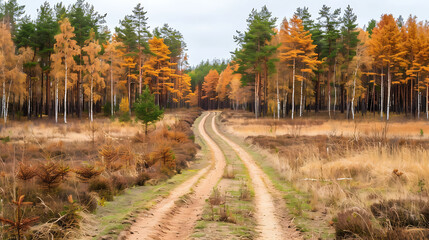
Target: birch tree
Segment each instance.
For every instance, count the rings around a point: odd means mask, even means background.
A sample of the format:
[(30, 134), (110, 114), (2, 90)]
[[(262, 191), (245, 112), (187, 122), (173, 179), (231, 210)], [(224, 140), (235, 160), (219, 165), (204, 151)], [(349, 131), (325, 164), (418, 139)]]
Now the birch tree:
[(55, 54), (58, 54), (61, 59), (62, 63), (64, 67), (64, 123), (67, 123), (67, 90), (69, 86), (68, 80), (69, 76), (72, 79), (76, 79), (76, 74), (72, 74), (72, 70), (75, 65), (74, 56), (79, 55), (80, 53), (80, 49), (77, 44), (76, 40), (72, 40), (75, 36), (74, 31), (74, 27), (72, 27), (68, 19), (69, 18), (65, 18), (59, 22), (60, 26), (60, 33), (55, 36), (56, 42), (54, 48)]
[[(91, 29), (90, 38), (86, 41), (86, 45), (82, 49), (86, 54), (83, 58), (85, 64), (84, 69), (86, 74), (84, 78), (85, 82), (84, 85), (85, 93), (89, 98), (89, 117), (91, 122), (93, 122), (93, 111), (94, 101), (98, 101), (102, 97), (99, 93), (101, 89), (104, 89), (105, 85), (104, 79), (101, 76), (101, 71), (106, 70), (106, 65), (100, 58), (99, 54), (101, 50), (101, 47), (98, 42), (95, 38), (95, 33)], [(98, 91), (94, 91), (94, 86), (95, 86)]]

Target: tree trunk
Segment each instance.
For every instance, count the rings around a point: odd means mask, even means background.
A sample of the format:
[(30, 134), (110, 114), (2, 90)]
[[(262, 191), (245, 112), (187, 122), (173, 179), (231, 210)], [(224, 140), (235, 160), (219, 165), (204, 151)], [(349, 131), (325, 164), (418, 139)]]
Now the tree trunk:
[(356, 87), (356, 81), (357, 73), (359, 65), (359, 60), (357, 63), (356, 69), (354, 74), (353, 83), (353, 89), (351, 105), (352, 118), (354, 121), (354, 103)]
[(334, 106), (333, 111), (335, 116), (336, 107), (337, 103), (337, 92), (336, 77), (336, 67), (337, 61), (335, 58), (334, 71)]
[(295, 77), (296, 65), (296, 61), (294, 58), (293, 63), (293, 70), (292, 75), (293, 73), (292, 80), (292, 107), (291, 118), (293, 121), (294, 115), (294, 107), (295, 109), (294, 101), (295, 85)]
[(300, 111), (299, 116), (302, 117), (302, 113), (303, 101), (303, 87), (304, 81), (302, 78), (300, 89)]
[(390, 64), (389, 62), (388, 69), (388, 87), (387, 104), (387, 120), (389, 120), (389, 114), (390, 106), (390, 102), (391, 86), (391, 77), (390, 68)]
[(90, 121), (93, 122), (93, 72), (91, 75), (91, 81), (90, 96), (90, 110), (89, 108), (90, 112)]
[(280, 119), (280, 107), (279, 92), (279, 73), (277, 73), (276, 84), (277, 96), (276, 94), (277, 102), (277, 118)]
[(58, 111), (59, 105), (58, 107), (59, 103), (58, 88), (58, 78), (56, 78), (55, 93), (55, 122), (58, 123)]
[[(68, 70), (67, 61), (65, 61), (65, 84), (64, 89), (65, 87), (64, 100), (64, 123), (67, 124), (67, 77), (68, 73), (67, 75)], [(67, 59), (67, 54), (65, 54), (65, 59)]]
[(382, 65), (381, 78), (381, 88), (380, 105), (380, 118), (383, 119), (383, 111), (384, 103), (383, 105), (384, 99), (384, 78), (383, 71), (383, 67)]

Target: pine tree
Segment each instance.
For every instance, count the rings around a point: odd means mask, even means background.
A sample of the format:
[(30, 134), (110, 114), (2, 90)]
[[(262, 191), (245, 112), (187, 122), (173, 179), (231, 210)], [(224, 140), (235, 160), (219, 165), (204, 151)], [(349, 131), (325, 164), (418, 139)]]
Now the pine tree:
[[(351, 62), (356, 55), (356, 49), (358, 45), (359, 41), (358, 39), (359, 31), (357, 31), (357, 16), (353, 13), (353, 9), (348, 5), (341, 20), (342, 24), (341, 29), (341, 41), (339, 51), (342, 57), (341, 66), (342, 71), (341, 72), (341, 86), (340, 90), (341, 98), (341, 112), (343, 112), (344, 106), (344, 98), (345, 84), (350, 81), (353, 76), (356, 72), (354, 67), (350, 67)], [(347, 103), (348, 107), (349, 105), (348, 101)], [(349, 107), (346, 108), (349, 109)]]
[[(43, 90), (43, 79), (46, 79), (45, 85), (46, 87), (46, 107), (45, 112), (49, 115), (51, 114), (50, 110), (51, 96), (50, 86), (51, 86), (50, 72), (52, 68), (51, 65), (51, 56), (54, 51), (55, 38), (54, 37), (58, 32), (59, 28), (59, 24), (54, 18), (54, 12), (47, 1), (41, 5), (38, 11), (38, 15), (35, 24), (35, 30), (36, 28), (35, 37), (35, 48), (39, 57), (38, 63), (42, 70), (41, 73), (40, 79), (42, 79), (41, 84)], [(40, 100), (41, 104), (44, 102)], [(41, 97), (43, 101), (43, 96), (41, 96)]]
[(164, 111), (159, 108), (159, 106), (155, 104), (154, 97), (150, 92), (149, 88), (147, 86), (146, 88), (140, 96), (136, 102), (134, 111), (135, 109), (136, 118), (142, 121), (145, 126), (145, 135), (147, 135), (148, 129), (148, 125), (149, 123), (153, 123), (161, 119), (163, 112)]
[(340, 17), (341, 9), (335, 9), (332, 13), (330, 7), (323, 5), (322, 9), (319, 12), (320, 17), (318, 18), (320, 22), (319, 23), (323, 30), (323, 38), (321, 48), (321, 54), (322, 58), (326, 58), (326, 63), (328, 66), (327, 87), (328, 101), (328, 111), (330, 117), (331, 115), (331, 81), (334, 71), (334, 67), (336, 60), (337, 54), (339, 49), (337, 41), (340, 37), (340, 32), (339, 27), (340, 21)]
[[(259, 12), (257, 10), (253, 9), (247, 20), (247, 29), (245, 33), (238, 32), (238, 36), (234, 37), (240, 48), (234, 52), (234, 60), (239, 66), (237, 72), (243, 75), (245, 81), (250, 81), (253, 77), (254, 85), (254, 96), (255, 100), (254, 109), (256, 118), (260, 116), (261, 96), (261, 92), (265, 94), (265, 89), (268, 77), (268, 75), (274, 71), (274, 63), (276, 59), (270, 57), (275, 53), (278, 46), (274, 46), (268, 45), (275, 34), (274, 28), (276, 20), (268, 10), (265, 5)], [(266, 109), (266, 104), (264, 104), (264, 108)], [(262, 82), (263, 78), (266, 81)]]
[(147, 41), (150, 36), (150, 33), (148, 29), (147, 23), (147, 19), (146, 15), (147, 13), (139, 2), (136, 7), (133, 9), (133, 13), (130, 17), (132, 21), (132, 24), (136, 30), (137, 44), (138, 54), (137, 59), (138, 65), (137, 67), (139, 71), (139, 95), (142, 91), (142, 72), (143, 60), (144, 54), (150, 53), (149, 48)]

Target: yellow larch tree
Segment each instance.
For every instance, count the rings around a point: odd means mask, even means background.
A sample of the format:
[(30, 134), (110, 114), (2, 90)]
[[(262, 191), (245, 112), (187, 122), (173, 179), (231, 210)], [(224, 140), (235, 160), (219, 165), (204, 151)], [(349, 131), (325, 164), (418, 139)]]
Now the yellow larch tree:
[(103, 58), (109, 65), (110, 90), (111, 114), (112, 117), (114, 115), (115, 101), (114, 95), (115, 97), (115, 92), (114, 88), (118, 81), (119, 77), (123, 72), (122, 64), (124, 64), (124, 52), (121, 50), (124, 49), (124, 44), (117, 40), (117, 36), (113, 34), (112, 40), (104, 45), (104, 53)]
[(221, 72), (218, 83), (216, 87), (216, 92), (218, 96), (219, 103), (224, 107), (224, 104), (227, 100), (227, 93), (230, 91), (229, 86), (234, 75), (234, 71), (233, 67), (229, 64), (228, 64), (224, 71)]
[(161, 38), (154, 37), (148, 41), (149, 43), (149, 50), (153, 53), (143, 66), (144, 73), (145, 79), (145, 84), (150, 86), (151, 90), (155, 95), (155, 101), (157, 105), (167, 106), (168, 97), (168, 93), (174, 91), (174, 82), (171, 80), (178, 77), (173, 67), (176, 63), (171, 63), (169, 55), (171, 52), (168, 47)]
[(214, 69), (213, 69), (209, 71), (209, 72), (204, 78), (204, 82), (202, 86), (203, 94), (204, 94), (202, 98), (202, 99), (206, 99), (208, 108), (215, 108), (214, 104), (217, 97), (216, 92), (216, 88), (218, 84), (219, 78), (219, 73)]
[(401, 35), (396, 21), (391, 14), (389, 15), (383, 15), (381, 20), (373, 30), (369, 44), (369, 51), (373, 58), (377, 61), (381, 62), (382, 73), (381, 84), (381, 100), (380, 115), (383, 119), (383, 101), (384, 97), (383, 90), (384, 89), (383, 82), (383, 70), (385, 65), (387, 65), (388, 88), (387, 99), (387, 112), (386, 116), (388, 121), (389, 119), (390, 102), (392, 75), (392, 71), (399, 63), (403, 61), (403, 57), (404, 53), (401, 48)]
[(101, 72), (105, 72), (109, 66), (100, 58), (101, 46), (95, 38), (95, 32), (91, 29), (90, 33), (90, 37), (85, 43), (86, 45), (81, 49), (87, 54), (83, 57), (84, 63), (84, 70), (85, 74), (84, 79), (84, 89), (85, 93), (89, 98), (89, 117), (91, 122), (93, 122), (93, 106), (95, 102), (101, 99), (101, 90), (105, 88), (105, 84), (104, 80), (101, 75)]
[[(312, 71), (317, 63), (316, 56), (314, 52), (315, 46), (311, 38), (309, 31), (305, 31), (301, 19), (294, 15), (289, 22), (285, 19), (282, 24), (282, 27), (280, 31), (280, 40), (281, 44), (280, 49), (280, 60), (288, 65), (287, 66), (292, 68), (292, 109), (291, 118), (294, 119), (295, 99), (295, 81), (296, 79), (301, 82), (301, 89), (302, 89), (304, 77), (303, 78), (304, 73), (308, 73)], [(301, 93), (301, 109), (300, 113), (302, 114), (302, 90)]]
[(60, 27), (60, 33), (55, 36), (56, 43), (54, 46), (54, 55), (58, 54), (58, 56), (51, 56), (52, 59), (57, 58), (61, 59), (61, 65), (64, 65), (64, 123), (67, 123), (67, 90), (69, 86), (68, 80), (69, 76), (71, 80), (77, 80), (77, 75), (72, 73), (72, 69), (76, 64), (73, 57), (80, 54), (80, 49), (78, 45), (77, 46), (77, 41), (73, 39), (75, 36), (74, 31), (74, 27), (72, 27), (68, 18), (64, 18), (63, 20), (59, 21)]
[(2, 99), (2, 115), (4, 119), (4, 124), (6, 124), (8, 115), (10, 98), (12, 94), (14, 96), (24, 92), (26, 76), (22, 70), (23, 63), (27, 55), (26, 51), (22, 52), (18, 55), (15, 54), (15, 46), (12, 40), (12, 38), (9, 24), (2, 22), (4, 23), (0, 23), (0, 76)]

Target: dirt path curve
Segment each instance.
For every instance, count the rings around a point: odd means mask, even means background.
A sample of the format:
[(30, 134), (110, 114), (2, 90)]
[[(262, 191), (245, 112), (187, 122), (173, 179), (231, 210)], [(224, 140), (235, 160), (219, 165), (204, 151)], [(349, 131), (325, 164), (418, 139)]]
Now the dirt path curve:
[(300, 239), (299, 233), (290, 221), (283, 215), (283, 211), (279, 211), (280, 207), (285, 205), (281, 196), (276, 190), (268, 177), (254, 161), (252, 157), (242, 148), (219, 132), (215, 123), (215, 116), (212, 120), (212, 127), (215, 133), (223, 140), (232, 147), (242, 160), (249, 172), (255, 193), (255, 199), (256, 211), (254, 215), (257, 222), (257, 226), (256, 228), (259, 233), (259, 239), (268, 239), (272, 240), (277, 239)]
[[(196, 175), (173, 190), (168, 197), (162, 200), (152, 209), (138, 218), (136, 222), (130, 229), (127, 239), (133, 240), (134, 239), (187, 239), (192, 234), (195, 223), (202, 214), (204, 204), (218, 180), (222, 177), (226, 163), (224, 156), (221, 150), (213, 140), (207, 134), (204, 127), (206, 120), (212, 114), (208, 113), (202, 119), (198, 127), (199, 132), (213, 154), (212, 165), (205, 168)], [(175, 203), (181, 199), (184, 203)], [(181, 198), (186, 195), (186, 198)]]

